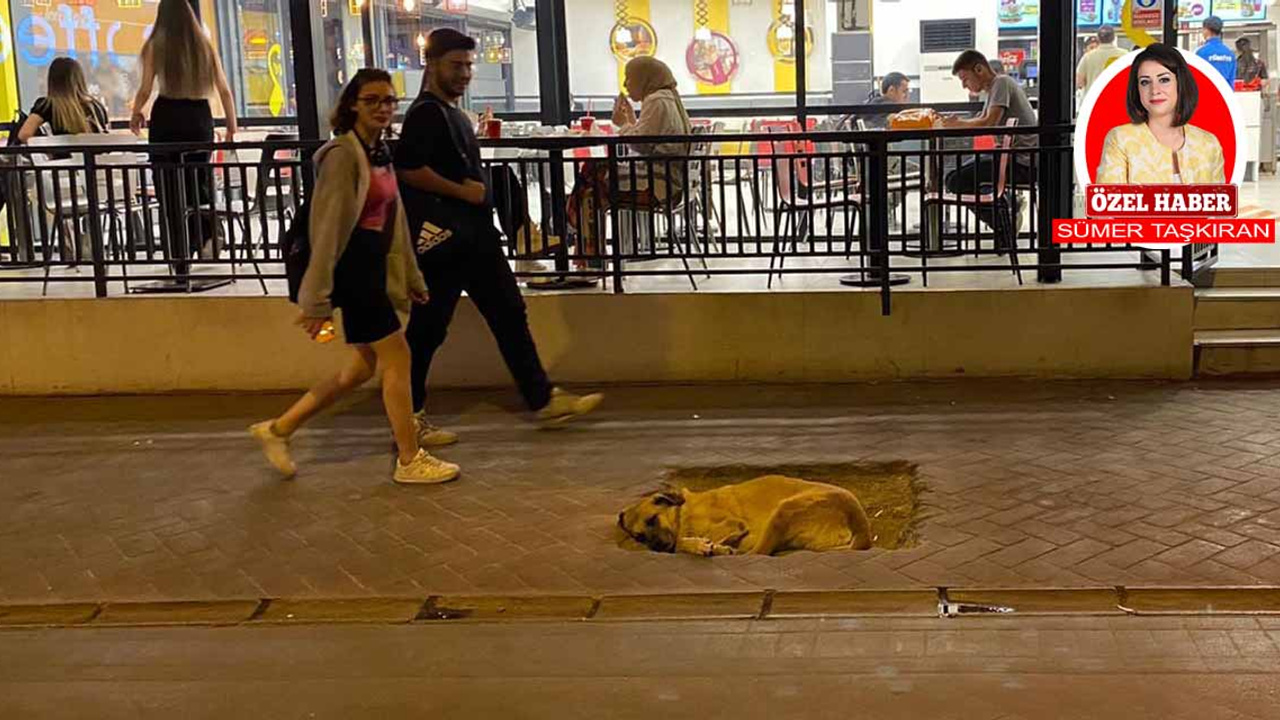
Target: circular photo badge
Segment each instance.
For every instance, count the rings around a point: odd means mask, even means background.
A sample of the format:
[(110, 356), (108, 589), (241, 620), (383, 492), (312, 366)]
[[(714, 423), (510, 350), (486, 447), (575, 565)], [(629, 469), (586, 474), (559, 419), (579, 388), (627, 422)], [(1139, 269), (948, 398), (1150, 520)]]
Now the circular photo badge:
[[(1078, 114), (1074, 138), (1074, 169), (1080, 186), (1094, 184), (1102, 160), (1104, 144), (1109, 133), (1121, 126), (1143, 127), (1132, 123), (1129, 113), (1129, 89), (1134, 60), (1141, 51), (1135, 50), (1114, 60), (1095, 81), (1083, 101)], [(1215, 142), (1220, 146), (1223, 165), (1222, 177), (1229, 183), (1239, 185), (1246, 171), (1243, 150), (1246, 146), (1245, 123), (1231, 87), (1217, 70), (1205, 60), (1184, 50), (1177, 50), (1188, 66), (1199, 96), (1186, 125), (1204, 132), (1187, 131), (1188, 139), (1194, 134), (1201, 145)], [(1157, 184), (1170, 182), (1166, 180), (1132, 180), (1132, 184)], [(1162, 152), (1152, 136), (1150, 145), (1154, 152)]]

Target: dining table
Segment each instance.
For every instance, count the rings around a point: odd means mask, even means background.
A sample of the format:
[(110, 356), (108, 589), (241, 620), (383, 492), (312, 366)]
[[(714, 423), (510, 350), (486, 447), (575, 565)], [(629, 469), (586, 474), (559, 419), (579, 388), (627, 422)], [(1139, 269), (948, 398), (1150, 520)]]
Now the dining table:
[[(605, 138), (610, 136), (601, 131), (586, 132), (564, 128), (500, 138), (484, 138), (480, 139), (482, 159), (489, 161), (533, 161), (546, 172), (542, 177), (550, 201), (550, 213), (544, 213), (551, 225), (544, 229), (544, 237), (555, 236), (562, 239), (554, 249), (553, 263), (558, 276), (538, 283), (538, 289), (566, 289), (594, 287), (598, 281), (588, 278), (568, 275), (571, 271), (567, 243), (563, 240), (568, 235), (567, 203), (568, 199), (568, 177), (576, 177), (576, 163), (594, 159), (605, 159), (610, 155), (605, 144), (576, 143), (571, 147), (565, 147), (564, 140), (586, 140), (593, 137)], [(566, 166), (573, 168), (571, 176)]]

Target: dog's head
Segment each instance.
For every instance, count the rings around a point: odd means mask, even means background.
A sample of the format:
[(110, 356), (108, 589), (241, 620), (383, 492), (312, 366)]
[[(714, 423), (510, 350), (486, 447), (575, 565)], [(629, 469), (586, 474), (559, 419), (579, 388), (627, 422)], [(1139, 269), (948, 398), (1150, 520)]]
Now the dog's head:
[(678, 518), (679, 508), (685, 501), (682, 489), (665, 489), (651, 493), (639, 502), (629, 507), (619, 514), (618, 523), (621, 529), (631, 538), (657, 552), (675, 552), (677, 544)]

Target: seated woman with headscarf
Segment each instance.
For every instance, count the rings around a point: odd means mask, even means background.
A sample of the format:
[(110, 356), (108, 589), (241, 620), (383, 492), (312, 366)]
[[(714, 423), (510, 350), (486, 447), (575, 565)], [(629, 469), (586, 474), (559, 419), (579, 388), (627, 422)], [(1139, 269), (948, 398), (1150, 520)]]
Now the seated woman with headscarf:
[[(579, 252), (592, 256), (599, 256), (599, 219), (615, 202), (628, 208), (645, 209), (666, 201), (683, 191), (684, 161), (690, 150), (690, 143), (685, 137), (692, 133), (691, 121), (677, 90), (676, 78), (666, 64), (652, 57), (637, 57), (626, 64), (624, 86), (628, 97), (641, 103), (642, 109), (638, 117), (627, 98), (620, 95), (616, 100), (612, 120), (620, 135), (641, 137), (674, 136), (670, 142), (638, 143), (628, 146), (633, 153), (617, 169), (617, 191), (611, 187), (611, 168), (604, 162), (588, 162), (583, 165), (568, 205), (568, 224), (579, 237)], [(603, 260), (592, 257), (584, 266), (594, 269), (603, 268)], [(651, 162), (633, 158), (637, 157), (655, 159)], [(667, 163), (661, 158), (675, 158)]]

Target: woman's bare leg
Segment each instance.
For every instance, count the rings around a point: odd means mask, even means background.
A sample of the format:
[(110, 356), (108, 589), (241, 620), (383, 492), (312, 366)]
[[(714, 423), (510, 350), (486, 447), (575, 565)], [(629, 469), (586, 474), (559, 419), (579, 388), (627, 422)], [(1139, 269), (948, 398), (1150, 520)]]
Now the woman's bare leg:
[(271, 430), (280, 437), (289, 437), (302, 425), (312, 417), (373, 377), (377, 358), (370, 346), (356, 345), (348, 362), (338, 374), (314, 386), (272, 423)]
[(410, 350), (403, 332), (397, 332), (369, 346), (383, 368), (382, 385), (383, 403), (396, 441), (400, 463), (405, 466), (413, 461), (419, 450), (416, 427), (413, 419), (412, 400), (410, 385)]

